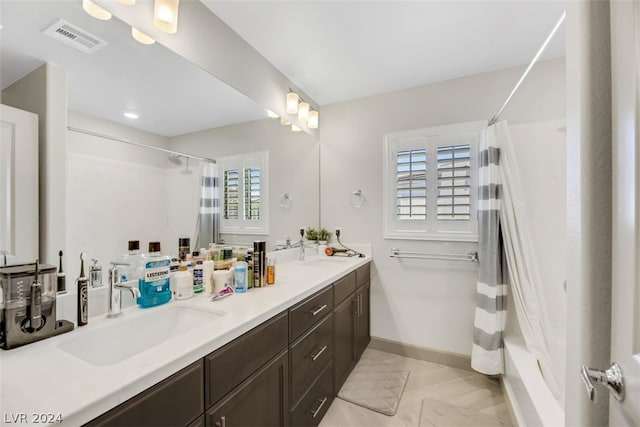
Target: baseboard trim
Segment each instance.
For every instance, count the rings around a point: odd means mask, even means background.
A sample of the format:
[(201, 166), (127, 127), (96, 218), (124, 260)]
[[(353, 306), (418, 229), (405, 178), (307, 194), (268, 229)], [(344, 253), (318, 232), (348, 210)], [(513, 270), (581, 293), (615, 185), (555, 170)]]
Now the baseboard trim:
[(468, 370), (472, 370), (471, 365), (471, 360), (470, 356), (422, 347), (377, 337), (371, 337), (369, 348), (416, 359), (440, 364), (459, 369)]

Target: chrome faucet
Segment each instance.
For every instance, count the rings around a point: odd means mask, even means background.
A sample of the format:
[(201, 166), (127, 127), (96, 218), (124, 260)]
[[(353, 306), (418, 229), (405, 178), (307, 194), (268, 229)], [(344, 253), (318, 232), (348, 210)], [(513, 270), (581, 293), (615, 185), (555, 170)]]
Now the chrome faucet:
[(126, 290), (130, 291), (134, 299), (141, 296), (139, 289), (134, 286), (125, 284), (121, 282), (121, 274), (120, 267), (125, 266), (130, 266), (130, 264), (119, 262), (111, 262), (112, 267), (109, 270), (108, 308), (107, 317), (112, 318), (118, 317), (122, 315), (122, 297), (121, 292), (126, 289)]

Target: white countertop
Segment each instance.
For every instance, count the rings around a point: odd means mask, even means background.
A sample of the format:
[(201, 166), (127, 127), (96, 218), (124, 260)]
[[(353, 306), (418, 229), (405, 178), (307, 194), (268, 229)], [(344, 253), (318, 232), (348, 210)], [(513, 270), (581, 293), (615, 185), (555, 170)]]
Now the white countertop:
[[(263, 288), (254, 288), (243, 294), (236, 294), (218, 301), (210, 301), (210, 297), (201, 295), (185, 301), (173, 300), (159, 307), (141, 309), (136, 306), (125, 309), (122, 318), (108, 319), (104, 316), (91, 318), (88, 325), (65, 334), (10, 350), (0, 350), (0, 425), (42, 425), (45, 420), (38, 420), (36, 414), (60, 414), (62, 425), (78, 426), (113, 408), (222, 346), (335, 281), (346, 274), (371, 261), (371, 248), (358, 245), (357, 249), (367, 254), (364, 258), (355, 257), (323, 262), (308, 256), (305, 262), (292, 261), (282, 262), (285, 258), (291, 258), (291, 250), (276, 252), (279, 262), (276, 268), (276, 284)], [(178, 336), (169, 339), (121, 362), (104, 366), (94, 366), (60, 349), (61, 345), (107, 328), (134, 316), (144, 316), (153, 311), (157, 313), (181, 306), (187, 306), (224, 315), (201, 324)], [(137, 330), (130, 330), (134, 339)]]

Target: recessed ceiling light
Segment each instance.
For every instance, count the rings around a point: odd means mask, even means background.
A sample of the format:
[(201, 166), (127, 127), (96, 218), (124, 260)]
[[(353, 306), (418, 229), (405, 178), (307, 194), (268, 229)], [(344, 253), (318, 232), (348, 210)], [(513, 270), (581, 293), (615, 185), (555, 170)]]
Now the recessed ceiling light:
[(126, 118), (133, 119), (138, 119), (139, 117), (139, 115), (135, 113), (131, 112), (125, 112), (124, 115)]

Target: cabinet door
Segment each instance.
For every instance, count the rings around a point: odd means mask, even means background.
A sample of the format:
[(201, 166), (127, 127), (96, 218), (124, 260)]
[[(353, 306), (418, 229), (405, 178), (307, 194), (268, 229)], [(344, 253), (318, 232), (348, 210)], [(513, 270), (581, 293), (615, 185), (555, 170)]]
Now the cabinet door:
[(356, 292), (356, 310), (355, 333), (355, 357), (358, 361), (370, 341), (370, 310), (369, 305), (370, 287), (369, 282)]
[(290, 426), (290, 420), (288, 379), (288, 352), (286, 349), (227, 395), (207, 412), (205, 424), (209, 427), (226, 427), (241, 426), (245, 427), (258, 426)]
[(356, 300), (353, 294), (352, 296), (336, 307), (334, 311), (334, 385), (336, 394), (340, 389), (351, 371), (355, 365), (355, 349), (354, 345), (355, 329)]
[(203, 362), (199, 361), (182, 370), (106, 413), (84, 425), (93, 427), (102, 426), (148, 426), (152, 427), (165, 426), (187, 426), (204, 412), (203, 379)]

